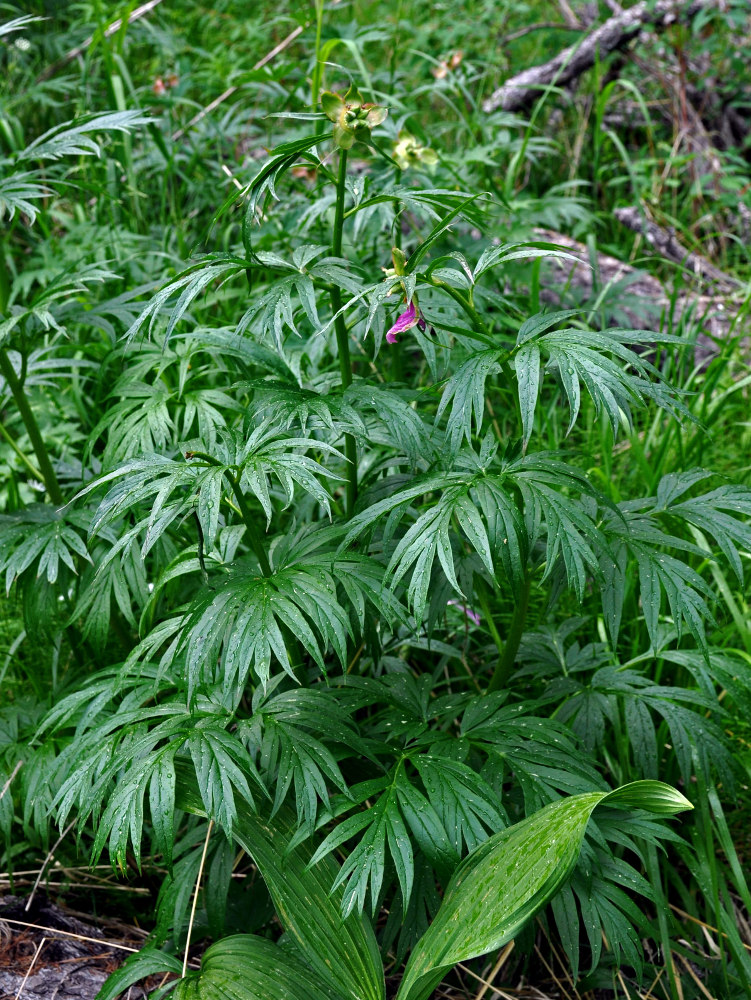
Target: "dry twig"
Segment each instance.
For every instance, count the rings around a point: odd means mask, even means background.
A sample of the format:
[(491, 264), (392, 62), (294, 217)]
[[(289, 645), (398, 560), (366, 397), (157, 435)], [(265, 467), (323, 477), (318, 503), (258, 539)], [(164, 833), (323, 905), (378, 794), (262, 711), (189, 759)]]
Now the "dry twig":
[(13, 780), (23, 765), (24, 761), (19, 760), (16, 764), (12, 772), (0, 791), (0, 801), (8, 791)]
[(46, 937), (43, 937), (39, 943), (32, 958), (31, 962), (17, 993), (16, 994), (15, 1000), (19, 1000), (25, 986), (47, 939)]
[[(92, 35), (81, 45), (72, 49), (49, 67), (38, 77), (37, 82), (42, 82), (52, 77), (63, 67), (83, 54), (93, 42), (96, 36)], [(126, 19), (126, 23), (132, 23), (151, 11), (159, 4), (162, 0), (146, 0), (148, 1), (131, 12)], [(122, 18), (118, 18), (107, 27), (104, 32), (104, 37), (109, 37), (119, 31), (123, 23)]]

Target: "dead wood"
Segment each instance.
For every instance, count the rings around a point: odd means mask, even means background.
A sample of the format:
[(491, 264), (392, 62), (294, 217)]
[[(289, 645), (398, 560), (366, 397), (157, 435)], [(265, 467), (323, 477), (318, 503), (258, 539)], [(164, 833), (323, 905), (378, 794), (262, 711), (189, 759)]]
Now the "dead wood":
[(658, 278), (608, 254), (598, 253), (592, 267), (587, 246), (565, 235), (547, 229), (536, 229), (536, 238), (565, 247), (576, 255), (577, 261), (551, 259), (546, 262), (547, 274), (541, 295), (544, 301), (556, 306), (582, 305), (591, 308), (594, 301), (598, 300), (597, 312), (607, 324), (621, 327), (659, 331), (671, 331), (681, 319), (696, 330), (695, 359), (697, 364), (704, 364), (719, 351), (718, 343), (742, 332), (738, 327), (738, 312), (741, 305), (732, 294), (718, 291), (714, 294), (706, 294), (699, 290), (685, 289), (673, 294)]
[(633, 7), (616, 14), (584, 37), (580, 42), (565, 49), (549, 62), (528, 69), (508, 80), (483, 103), (483, 110), (487, 113), (500, 109), (509, 112), (521, 110), (533, 102), (541, 90), (550, 85), (563, 86), (570, 83), (594, 65), (595, 61), (624, 46), (648, 26), (661, 29), (678, 20), (689, 20), (701, 10), (716, 6), (718, 0), (643, 0)]
[(712, 283), (721, 289), (730, 290), (741, 287), (741, 282), (716, 267), (707, 259), (699, 254), (688, 250), (679, 240), (674, 231), (660, 226), (644, 210), (636, 205), (614, 209), (614, 215), (621, 223), (633, 231), (642, 234), (658, 254), (668, 260), (681, 265), (692, 273), (697, 278)]

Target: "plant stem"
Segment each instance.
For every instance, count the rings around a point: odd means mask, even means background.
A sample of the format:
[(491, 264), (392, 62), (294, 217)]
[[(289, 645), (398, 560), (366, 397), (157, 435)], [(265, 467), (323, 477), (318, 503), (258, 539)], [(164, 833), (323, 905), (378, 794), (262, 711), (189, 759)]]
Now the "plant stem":
[(428, 276), (426, 279), (427, 283), (436, 288), (439, 288), (453, 298), (471, 320), (475, 328), (476, 333), (484, 335), (485, 338), (492, 339), (491, 332), (480, 315), (468, 299), (457, 289), (438, 279)]
[(323, 71), (323, 64), (321, 58), (321, 46), (324, 0), (314, 0), (316, 29), (315, 40), (315, 63), (313, 71), (311, 88), (312, 106), (314, 112), (318, 106), (321, 82)]
[(270, 564), (264, 547), (256, 527), (256, 523), (240, 488), (238, 479), (230, 474), (229, 476), (237, 503), (248, 533), (248, 539), (259, 563), (263, 576), (268, 577), (272, 575)]
[[(341, 291), (338, 286), (332, 286), (330, 293), (331, 307), (336, 318), (334, 322), (342, 387), (346, 389), (352, 382), (352, 364), (350, 355), (348, 335), (344, 318), (340, 311), (342, 307)], [(341, 258), (344, 214), (344, 205), (346, 189), (347, 153), (346, 149), (341, 149), (340, 154), (335, 217), (332, 244), (332, 256)], [(357, 445), (353, 435), (345, 433), (345, 454), (348, 464), (346, 491), (346, 514), (348, 518), (352, 516), (357, 497)]]
[(0, 435), (8, 444), (26, 467), (34, 479), (42, 481), (42, 476), (40, 471), (36, 468), (28, 457), (21, 449), (12, 437), (2, 422), (0, 422)]
[[(251, 546), (259, 562), (262, 574), (267, 577), (272, 575), (272, 573), (266, 552), (256, 526), (256, 522), (248, 506), (239, 484), (239, 477), (234, 476), (230, 471), (225, 470), (237, 502), (237, 509), (228, 501), (231, 507), (239, 512), (245, 524)], [(204, 452), (192, 452), (193, 457), (201, 460), (213, 466), (218, 467), (222, 464), (214, 457)]]
[(5, 348), (0, 348), (0, 373), (5, 380), (10, 390), (22, 419), (37, 459), (38, 466), (48, 494), (53, 504), (60, 506), (64, 505), (64, 499), (41, 433), (29, 401), (22, 384), (16, 373)]
[(483, 582), (478, 576), (475, 580), (475, 589), (484, 617), (484, 621), (489, 631), (498, 651), (499, 659), (502, 657), (504, 649), (504, 643), (496, 626), (492, 616), (487, 593), (484, 581)]
[(532, 583), (531, 573), (527, 572), (520, 597), (515, 608), (505, 643), (494, 672), (488, 685), (486, 693), (490, 693), (501, 689), (507, 682), (515, 662), (519, 647), (523, 634), (528, 610)]

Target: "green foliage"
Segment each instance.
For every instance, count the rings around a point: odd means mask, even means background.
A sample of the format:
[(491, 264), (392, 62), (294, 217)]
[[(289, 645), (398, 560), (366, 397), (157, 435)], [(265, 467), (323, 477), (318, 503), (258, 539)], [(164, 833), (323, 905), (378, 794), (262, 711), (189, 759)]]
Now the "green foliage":
[[(601, 237), (625, 183), (645, 193), (648, 162), (628, 163), (631, 148), (605, 121), (615, 92), (609, 83), (595, 92), (593, 163), (555, 186), (565, 136), (538, 134), (551, 94), (526, 118), (481, 111), (473, 94), (487, 93), (504, 69), (486, 46), (514, 5), (484, 4), (439, 38), (418, 4), (376, 10), (369, 2), (326, 12), (268, 67), (248, 72), (248, 52), (287, 36), (291, 24), (262, 5), (242, 18), (221, 2), (222, 45), (202, 8), (186, 16), (202, 45), (186, 42), (180, 11), (158, 8), (107, 36), (104, 7), (60, 14), (61, 30), (29, 15), (5, 24), (2, 57), (17, 93), (2, 86), (0, 340), (0, 564), (12, 612), (0, 636), (0, 852), (9, 872), (24, 851), (48, 851), (54, 825), (75, 824), (83, 857), (161, 879), (151, 943), (103, 988), (108, 1000), (151, 973), (183, 973), (175, 952), (208, 937), (201, 968), (164, 987), (178, 997), (384, 999), (386, 978), (401, 977), (398, 1000), (424, 1000), (457, 963), (471, 962), (514, 938), (521, 964), (540, 932), (561, 948), (581, 989), (657, 975), (677, 947), (720, 996), (749, 995), (749, 961), (732, 907), (751, 898), (724, 810), (749, 778), (729, 733), (751, 705), (745, 563), (751, 550), (751, 490), (734, 445), (749, 383), (731, 343), (705, 370), (693, 369), (690, 320), (639, 330), (624, 289), (597, 286), (586, 301), (550, 275), (579, 261), (536, 227)], [(38, 79), (45, 62), (64, 55), (86, 16), (96, 23), (83, 68), (66, 63), (51, 82)], [(725, 934), (723, 966), (706, 956), (697, 927)], [(690, 791), (695, 810), (676, 833), (659, 818), (690, 806), (677, 787)], [(229, 85), (236, 98), (193, 121), (198, 106)], [(527, 59), (544, 55), (538, 30), (519, 36)], [(234, 876), (246, 855), (257, 870), (245, 892)], [(723, 31), (736, 14), (734, 4), (712, 24)], [(692, 927), (672, 921), (676, 911), (690, 912)], [(165, 84), (169, 51), (177, 82)], [(639, 88), (621, 87), (642, 107)]]

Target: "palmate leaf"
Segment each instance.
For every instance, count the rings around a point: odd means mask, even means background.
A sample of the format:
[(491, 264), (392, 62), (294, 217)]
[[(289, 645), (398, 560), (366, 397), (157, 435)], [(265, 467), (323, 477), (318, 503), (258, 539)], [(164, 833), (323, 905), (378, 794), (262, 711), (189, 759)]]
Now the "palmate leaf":
[(590, 816), (597, 806), (606, 802), (624, 809), (646, 809), (661, 815), (670, 815), (692, 806), (678, 791), (658, 782), (637, 782), (610, 793), (602, 792), (574, 796), (549, 805), (530, 817), (487, 840), (462, 863), (449, 884), (437, 916), (412, 953), (397, 994), (397, 1000), (426, 1000), (447, 972), (456, 964), (497, 949), (513, 937), (522, 926), (557, 893), (574, 868)]
[[(316, 283), (331, 282), (358, 294), (361, 285), (347, 270), (345, 261), (329, 257), (315, 261), (327, 248), (316, 245), (306, 245), (296, 249), (289, 260), (272, 253), (248, 251), (248, 257), (216, 252), (196, 260), (158, 290), (125, 332), (128, 343), (148, 324), (147, 333), (152, 336), (163, 311), (168, 314), (163, 343), (168, 343), (179, 323), (199, 296), (222, 286), (236, 276), (248, 277), (258, 270), (266, 277), (274, 275), (260, 286), (260, 293), (252, 296), (250, 305), (242, 315), (234, 331), (239, 340), (251, 326), (257, 339), (270, 337), (281, 355), (285, 328), (299, 334), (296, 316), (302, 311), (310, 325), (321, 332), (331, 326), (331, 321), (322, 327), (317, 311)], [(357, 301), (362, 295), (356, 294), (353, 301)]]
[(437, 411), (436, 420), (440, 419), (450, 403), (451, 411), (447, 424), (447, 434), (452, 451), (457, 451), (461, 445), (463, 436), (471, 444), (473, 421), (479, 433), (485, 414), (485, 386), (488, 378), (500, 373), (502, 369), (501, 362), (503, 352), (493, 349), (475, 352), (465, 361), (459, 367), (446, 383)]
[(588, 573), (599, 574), (598, 554), (608, 546), (586, 507), (575, 496), (593, 492), (583, 474), (547, 452), (521, 458), (512, 454), (501, 461), (498, 471), (476, 471), (493, 463), (493, 456), (466, 455), (466, 471), (426, 476), (365, 509), (351, 520), (345, 544), (384, 521), (386, 541), (409, 512), (412, 500), (437, 493), (437, 501), (416, 517), (394, 549), (388, 568), (394, 586), (411, 570), (407, 596), (418, 620), (424, 614), (434, 561), (438, 561), (450, 585), (461, 594), (456, 574), (452, 542), (459, 530), (492, 576), (496, 560), (501, 564), (514, 589), (520, 586), (528, 551), (540, 537), (546, 537), (546, 578), (561, 560), (570, 584), (581, 599)]
[[(224, 391), (206, 384), (204, 378), (211, 370), (209, 364), (201, 365), (198, 355), (202, 345), (191, 345), (194, 350), (184, 349), (176, 351), (168, 349), (154, 357), (154, 351), (148, 351), (146, 358), (128, 358), (128, 370), (116, 382), (109, 398), (116, 402), (108, 407), (91, 433), (89, 443), (91, 449), (100, 436), (106, 436), (107, 442), (101, 459), (105, 468), (134, 456), (174, 450), (179, 442), (188, 440), (195, 425), (197, 434), (209, 451), (215, 448), (219, 431), (225, 428), (232, 414), (242, 412), (243, 408), (237, 400)], [(137, 373), (155, 375), (154, 382), (138, 377)]]
[(634, 559), (638, 567), (641, 602), (646, 626), (652, 643), (657, 645), (660, 610), (665, 597), (679, 638), (685, 626), (705, 652), (707, 648), (705, 622), (714, 622), (711, 607), (714, 597), (711, 587), (689, 564), (669, 552), (703, 555), (700, 549), (677, 536), (665, 533), (658, 519), (652, 515), (651, 502), (647, 500), (618, 504), (618, 513), (606, 512), (602, 529), (610, 539), (610, 552), (602, 556), (603, 583), (602, 596), (603, 608), (612, 638), (617, 639), (629, 558)]
[[(380, 894), (389, 862), (395, 871), (404, 905), (409, 905), (414, 880), (415, 862), (411, 837), (442, 876), (450, 875), (465, 850), (471, 851), (491, 834), (506, 825), (507, 820), (494, 792), (479, 775), (463, 762), (441, 754), (444, 744), (435, 744), (428, 753), (406, 751), (402, 760), (384, 782), (382, 790), (372, 805), (340, 822), (318, 847), (311, 863), (315, 863), (355, 836), (358, 844), (349, 852), (334, 886), (344, 885), (343, 905), (346, 912), (355, 907), (362, 912), (369, 891), (374, 914), (380, 904)], [(405, 772), (406, 759), (413, 765), (424, 790)], [(374, 788), (369, 797), (377, 796)]]
[[(542, 331), (522, 324), (517, 340), (517, 345), (511, 353), (517, 377), (519, 399), (522, 412), (524, 442), (531, 436), (539, 386), (543, 371), (555, 371), (559, 378), (570, 409), (569, 433), (579, 414), (581, 399), (581, 384), (585, 386), (594, 403), (597, 412), (606, 412), (615, 434), (624, 418), (631, 425), (631, 408), (651, 400), (675, 415), (690, 417), (690, 413), (677, 397), (676, 391), (667, 385), (658, 369), (628, 345), (663, 343), (680, 343), (680, 338), (648, 331), (612, 329), (601, 332), (575, 328)], [(557, 321), (568, 317), (565, 313), (560, 317), (555, 313), (545, 318)]]
[(349, 215), (364, 213), (382, 204), (392, 207), (397, 201), (405, 206), (440, 222), (441, 213), (449, 209), (459, 208), (462, 214), (472, 218), (473, 224), (479, 224), (482, 219), (482, 211), (472, 206), (471, 197), (467, 192), (438, 188), (413, 188), (397, 186), (361, 200), (350, 210)]
[[(470, 494), (474, 478), (457, 472), (420, 478), (416, 484), (396, 492), (352, 518), (345, 540), (346, 544), (374, 526), (388, 515), (387, 530), (390, 534), (406, 514), (411, 501), (434, 492), (440, 492), (438, 502), (417, 518), (399, 542), (391, 558), (388, 569), (394, 586), (412, 569), (407, 595), (417, 618), (422, 619), (427, 601), (431, 573), (434, 561), (438, 558), (450, 584), (461, 593), (455, 572), (452, 546), (453, 518), (461, 519), (462, 530), (492, 573), (493, 560), (487, 528)], [(520, 519), (512, 498), (501, 487), (493, 491), (494, 483), (481, 483), (482, 498), (486, 500), (489, 494), (495, 502), (495, 513), (508, 525), (507, 544), (518, 551), (523, 548)]]
[(690, 556), (706, 559), (705, 549), (670, 531), (697, 529), (714, 540), (740, 580), (743, 576), (739, 550), (751, 546), (751, 490), (741, 485), (725, 485), (705, 494), (685, 499), (686, 492), (711, 474), (705, 470), (696, 469), (663, 477), (655, 497), (619, 504), (617, 513), (605, 511), (603, 529), (610, 539), (610, 550), (601, 560), (604, 584), (602, 595), (604, 612), (611, 636), (617, 638), (629, 559), (634, 559), (638, 567), (644, 619), (652, 642), (657, 648), (660, 612), (665, 598), (679, 638), (684, 628), (688, 629), (707, 656), (708, 650), (704, 623), (713, 623), (712, 606), (716, 598), (710, 586), (686, 560)]
[(256, 496), (269, 522), (273, 514), (271, 488), (274, 479), (281, 487), (288, 506), (293, 502), (296, 484), (309, 494), (329, 512), (329, 494), (319, 481), (319, 477), (340, 478), (304, 453), (311, 449), (342, 458), (333, 446), (308, 438), (282, 438), (277, 429), (259, 426), (246, 437), (237, 432), (226, 432), (219, 437), (213, 456), (189, 456), (183, 461), (156, 454), (135, 458), (93, 481), (77, 495), (81, 498), (108, 483), (115, 482), (101, 501), (94, 515), (91, 529), (94, 534), (134, 509), (151, 507), (147, 521), (139, 522), (138, 531), (145, 526), (144, 555), (173, 521), (194, 509), (200, 522), (206, 548), (213, 548), (219, 526), (219, 514), (224, 496), (233, 494), (235, 482), (241, 490)]
[(251, 327), (262, 336), (271, 336), (278, 351), (282, 352), (286, 329), (301, 337), (295, 317), (295, 310), (291, 295), (293, 291), (297, 292), (303, 304), (309, 306), (305, 314), (314, 327), (321, 326), (315, 307), (315, 294), (311, 279), (305, 275), (277, 278), (266, 291), (255, 299), (252, 305), (245, 313), (238, 324), (237, 332), (240, 336)]
[(649, 884), (633, 867), (601, 850), (592, 850), (590, 845), (586, 845), (569, 885), (565, 886), (551, 902), (551, 908), (574, 978), (578, 978), (580, 958), (580, 931), (583, 924), (590, 951), (590, 972), (600, 963), (604, 940), (609, 943), (615, 965), (626, 964), (633, 967), (640, 976), (644, 961), (644, 952), (639, 933), (647, 933), (648, 917), (629, 894), (638, 893), (652, 902), (654, 894)]
[(484, 251), (474, 268), (473, 277), (474, 282), (487, 271), (501, 264), (518, 260), (532, 260), (540, 258), (549, 258), (564, 259), (579, 262), (579, 258), (555, 244), (542, 241), (532, 241), (524, 243), (504, 244), (491, 247)]
[(136, 110), (99, 113), (82, 116), (74, 121), (55, 126), (29, 144), (16, 158), (17, 162), (44, 160), (57, 160), (65, 156), (101, 155), (100, 145), (92, 138), (92, 134), (112, 132), (127, 133), (139, 126), (148, 124), (153, 120)]
[[(375, 563), (362, 557), (336, 559), (332, 554), (322, 555), (306, 564), (281, 566), (266, 578), (240, 559), (232, 569), (212, 579), (212, 588), (196, 600), (188, 613), (161, 623), (134, 649), (125, 664), (126, 673), (138, 662), (154, 658), (168, 644), (160, 662), (165, 671), (177, 656), (183, 656), (190, 699), (202, 688), (220, 685), (225, 697), (242, 688), (251, 672), (264, 686), (270, 681), (272, 661), (293, 677), (296, 663), (290, 658), (293, 638), (325, 674), (329, 668), (327, 653), (333, 650), (343, 667), (347, 661), (347, 641), (354, 636), (353, 622), (363, 618), (366, 603), (370, 603), (388, 620), (404, 614), (382, 583), (382, 569)], [(337, 577), (343, 588), (337, 590)]]
[(334, 578), (322, 568), (310, 573), (306, 568), (287, 567), (266, 578), (238, 575), (228, 580), (218, 593), (192, 612), (184, 629), (184, 643), (189, 691), (195, 691), (200, 684), (214, 680), (213, 666), (222, 650), (222, 671), (225, 690), (243, 685), (251, 667), (263, 686), (269, 681), (271, 658), (276, 659), (287, 673), (294, 677), (294, 668), (288, 654), (282, 625), (297, 639), (323, 672), (327, 670), (325, 654), (331, 647), (342, 665), (346, 665), (347, 640), (353, 635), (348, 614), (338, 600)]
[(667, 661), (687, 670), (693, 675), (701, 692), (706, 696), (714, 698), (718, 689), (726, 690), (739, 710), (751, 714), (751, 670), (743, 655), (734, 650), (710, 646), (707, 657), (691, 649), (659, 649), (659, 656)]
[(245, 375), (258, 369), (271, 374), (283, 381), (294, 381), (296, 377), (288, 359), (282, 356), (275, 350), (248, 337), (239, 336), (234, 328), (218, 328), (208, 329), (199, 326), (188, 335), (174, 335), (173, 340), (178, 341), (185, 336), (191, 341), (204, 345), (216, 358), (231, 359)]
[(490, 771), (500, 770), (501, 781), (512, 774), (521, 787), (527, 814), (564, 794), (575, 794), (603, 789), (603, 782), (594, 766), (571, 737), (570, 730), (558, 721), (533, 715), (525, 703), (505, 704), (507, 695), (503, 693), (492, 693), (472, 700), (462, 715), (460, 734), (474, 749), (486, 754)]
[[(189, 758), (204, 808), (229, 837), (236, 818), (238, 801), (245, 801), (251, 809), (256, 807), (251, 783), (263, 798), (268, 793), (245, 748), (226, 728), (231, 720), (227, 713), (205, 704), (191, 712), (180, 698), (172, 697), (159, 706), (147, 705), (159, 687), (153, 682), (134, 689), (133, 696), (122, 699), (117, 711), (97, 720), (96, 714), (112, 697), (112, 677), (108, 685), (88, 696), (90, 704), (79, 724), (79, 733), (57, 758), (54, 777), (62, 779), (52, 806), (61, 825), (75, 807), (79, 824), (95, 819), (96, 831), (91, 857), (94, 864), (108, 844), (111, 862), (124, 871), (130, 843), (136, 862), (140, 864), (145, 805), (149, 804), (155, 844), (170, 864), (174, 837), (175, 769), (177, 757)], [(45, 728), (57, 728), (65, 714), (77, 713), (85, 702), (79, 700), (64, 711), (53, 712), (45, 723)], [(119, 776), (114, 791), (110, 791), (115, 777)]]
[[(276, 146), (270, 158), (262, 167), (239, 196), (247, 198), (247, 205), (244, 216), (243, 237), (247, 248), (250, 242), (250, 227), (258, 209), (268, 197), (277, 198), (275, 184), (284, 173), (302, 156), (306, 154), (322, 141), (321, 134), (314, 134)], [(232, 195), (229, 202), (234, 202), (238, 196)], [(222, 209), (218, 217), (227, 209), (228, 203)]]
[(654, 513), (663, 513), (699, 529), (703, 533), (714, 539), (741, 583), (743, 582), (743, 568), (738, 549), (751, 551), (751, 489), (742, 485), (727, 484), (699, 496), (678, 501), (689, 489), (712, 474), (706, 470), (696, 469), (684, 473), (665, 476), (659, 483), (655, 499)]
[(319, 388), (301, 386), (293, 382), (270, 378), (239, 382), (236, 387), (250, 392), (258, 405), (264, 409), (272, 423), (287, 429), (298, 421), (303, 432), (309, 429), (309, 425), (325, 427), (330, 430), (346, 431), (365, 437), (366, 428), (358, 412), (347, 399), (324, 383), (322, 392)]
[(461, 761), (440, 754), (440, 750), (445, 748), (440, 744), (431, 748), (431, 752), (410, 757), (420, 777), (428, 799), (446, 832), (454, 854), (460, 857), (465, 851), (470, 852), (487, 838), (489, 832), (495, 832), (507, 825), (508, 819), (494, 792), (482, 777)]
[(72, 619), (82, 623), (82, 636), (93, 643), (97, 649), (103, 648), (108, 640), (113, 597), (120, 612), (131, 627), (137, 630), (136, 611), (143, 611), (149, 602), (150, 596), (146, 566), (136, 537), (126, 538), (123, 543), (117, 543), (102, 557), (94, 550), (95, 567), (87, 568), (83, 574), (77, 602)]
[(357, 846), (350, 852), (333, 885), (334, 891), (343, 885), (342, 912), (346, 916), (354, 909), (361, 913), (364, 909), (367, 893), (370, 887), (373, 914), (377, 909), (386, 866), (386, 845), (397, 873), (403, 897), (408, 900), (411, 895), (414, 871), (413, 852), (405, 823), (399, 808), (395, 781), (390, 786), (367, 811), (357, 813), (342, 822), (324, 841), (311, 859), (310, 864), (315, 865), (337, 847), (355, 835), (362, 833)]
[(385, 387), (373, 382), (358, 379), (344, 392), (344, 399), (368, 423), (364, 434), (369, 440), (379, 444), (396, 445), (415, 466), (429, 463), (436, 457), (438, 450), (432, 431), (411, 403), (415, 395), (407, 390), (400, 390), (393, 386)]
[(218, 281), (223, 283), (235, 275), (246, 270), (249, 262), (227, 255), (210, 255), (206, 258), (189, 266), (159, 290), (133, 322), (125, 334), (126, 341), (132, 341), (148, 321), (148, 334), (152, 336), (163, 307), (179, 292), (179, 297), (171, 309), (163, 341), (167, 344), (173, 331), (194, 300)]
[[(8, 220), (12, 221), (16, 213), (22, 213), (26, 215), (30, 226), (34, 224), (40, 207), (35, 203), (47, 198), (52, 194), (52, 190), (47, 184), (41, 183), (41, 179), (36, 172), (25, 171), (3, 175), (0, 179), (0, 221), (7, 216)], [(2, 167), (7, 166), (7, 160), (2, 163)]]
[[(268, 578), (261, 575), (247, 559), (235, 559), (230, 550), (225, 557), (233, 566), (221, 566), (211, 575), (209, 588), (204, 590), (186, 613), (161, 622), (132, 650), (123, 667), (126, 676), (137, 664), (159, 659), (161, 672), (170, 673), (176, 669), (186, 676), (191, 698), (204, 686), (219, 685), (225, 698), (234, 698), (237, 687), (242, 687), (251, 672), (265, 687), (271, 678), (274, 661), (294, 677), (293, 650), (306, 652), (324, 673), (329, 669), (328, 652), (333, 650), (342, 665), (346, 664), (348, 638), (365, 629), (366, 617), (392, 628), (395, 622), (406, 624), (407, 614), (384, 582), (384, 567), (375, 560), (357, 553), (338, 555), (336, 547), (343, 529), (324, 526), (277, 539), (271, 553), (273, 572)], [(164, 579), (199, 570), (198, 562), (191, 557), (184, 566), (179, 558)], [(164, 581), (160, 580), (155, 587), (156, 594)]]
[[(48, 171), (18, 169), (19, 165), (42, 160), (55, 161), (67, 156), (101, 155), (101, 147), (92, 135), (99, 132), (113, 132), (128, 133), (151, 120), (138, 111), (120, 111), (86, 116), (54, 127), (40, 136), (13, 157), (0, 161), (0, 220), (7, 214), (10, 221), (17, 212), (24, 213), (32, 226), (40, 210), (36, 203), (52, 194), (51, 182)], [(0, 31), (8, 32), (21, 29), (39, 18), (25, 17), (8, 22)]]
[(624, 419), (631, 423), (631, 408), (652, 401), (676, 415), (691, 417), (674, 390), (667, 385), (658, 369), (628, 344), (680, 343), (679, 338), (637, 330), (609, 330), (601, 332), (571, 327), (551, 330), (577, 315), (576, 309), (533, 315), (519, 327), (516, 345), (511, 350), (493, 349), (475, 352), (462, 363), (446, 384), (437, 415), (438, 419), (452, 404), (447, 423), (447, 434), (453, 451), (458, 448), (463, 436), (470, 442), (473, 423), (479, 432), (483, 421), (485, 406), (485, 386), (488, 378), (499, 374), (504, 363), (510, 362), (515, 369), (525, 445), (531, 437), (540, 387), (547, 371), (557, 373), (570, 410), (569, 433), (573, 427), (580, 411), (582, 384), (593, 399), (597, 412), (606, 412), (615, 433)]
[[(318, 314), (314, 278), (324, 281), (334, 279), (336, 284), (342, 284), (341, 276), (345, 273), (338, 259), (327, 257), (323, 261), (313, 262), (328, 248), (315, 245), (306, 245), (295, 249), (290, 262), (274, 254), (259, 252), (256, 256), (261, 265), (282, 272), (270, 283), (263, 284), (259, 295), (254, 296), (249, 307), (239, 321), (235, 332), (241, 335), (252, 328), (258, 338), (271, 336), (278, 350), (282, 351), (285, 328), (297, 335), (301, 334), (296, 316), (301, 310), (312, 330), (319, 330), (322, 324)], [(351, 276), (344, 279), (344, 287), (351, 286)]]
[[(83, 293), (91, 294), (91, 286), (101, 284), (118, 277), (114, 272), (98, 264), (74, 263), (63, 270), (44, 275), (43, 288), (31, 290), (25, 287), (25, 282), (32, 282), (32, 275), (25, 271), (13, 282), (9, 312), (10, 316), (0, 324), (0, 342), (6, 340), (17, 328), (29, 333), (42, 331), (55, 331), (60, 339), (60, 344), (49, 343), (36, 351), (37, 359), (45, 357), (57, 346), (58, 350), (68, 339), (66, 328), (70, 319), (81, 319), (75, 315), (79, 310), (78, 297)], [(57, 363), (66, 363), (69, 368), (84, 367), (94, 367), (96, 363), (85, 359), (60, 359)]]
[(55, 584), (63, 567), (76, 574), (78, 560), (91, 561), (82, 534), (88, 528), (88, 519), (85, 513), (56, 510), (49, 505), (35, 504), (19, 512), (0, 516), (0, 571), (5, 573), (6, 591), (20, 577), (34, 566), (36, 579), (44, 579), (51, 584)]
[(319, 801), (328, 809), (330, 785), (338, 789), (342, 794), (348, 794), (337, 760), (329, 745), (337, 743), (367, 758), (373, 754), (352, 726), (350, 714), (342, 708), (330, 692), (300, 689), (270, 694), (265, 701), (260, 689), (254, 698), (254, 713), (251, 719), (239, 724), (237, 734), (247, 747), (253, 759), (258, 761), (260, 769), (267, 783), (274, 791), (272, 817), (283, 804), (293, 787), (299, 827), (311, 833), (314, 828)]
[(671, 743), (684, 781), (689, 782), (694, 772), (694, 761), (697, 754), (708, 775), (710, 757), (732, 784), (731, 768), (721, 729), (710, 716), (722, 711), (715, 692), (708, 694), (689, 688), (653, 684), (650, 679), (635, 671), (608, 665), (596, 671), (586, 684), (570, 676), (551, 683), (545, 698), (556, 704), (564, 700), (557, 717), (570, 724), (590, 752), (600, 746), (605, 738), (607, 728), (617, 722), (619, 701), (623, 706), (624, 714), (629, 726), (629, 737), (635, 761), (647, 776), (656, 771), (658, 760), (657, 733), (658, 723), (653, 720), (653, 712), (664, 719), (671, 733)]

